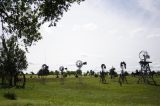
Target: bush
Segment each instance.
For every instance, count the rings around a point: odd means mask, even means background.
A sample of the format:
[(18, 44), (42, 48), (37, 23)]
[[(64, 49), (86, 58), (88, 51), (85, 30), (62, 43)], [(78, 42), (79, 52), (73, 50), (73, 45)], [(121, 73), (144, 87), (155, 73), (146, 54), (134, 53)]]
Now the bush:
[(93, 76), (97, 78), (98, 76), (98, 74), (96, 74)]
[(78, 75), (76, 73), (75, 77), (78, 78)]
[(83, 76), (87, 76), (87, 73), (84, 73)]
[(67, 73), (64, 73), (63, 77), (66, 78), (67, 77)]
[(118, 76), (117, 72), (115, 75), (114, 73), (114, 77), (118, 77)]
[(56, 74), (56, 78), (59, 78), (58, 74), (57, 76)]
[(126, 70), (124, 73), (125, 76), (128, 76), (129, 74)]
[(8, 91), (8, 92), (4, 94), (4, 97), (10, 100), (16, 100), (17, 98), (16, 94)]

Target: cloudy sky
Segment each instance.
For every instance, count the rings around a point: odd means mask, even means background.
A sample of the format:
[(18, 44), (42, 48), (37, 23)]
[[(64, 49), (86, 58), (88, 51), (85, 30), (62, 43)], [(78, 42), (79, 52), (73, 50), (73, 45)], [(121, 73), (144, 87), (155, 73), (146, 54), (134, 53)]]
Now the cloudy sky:
[(87, 0), (80, 5), (74, 4), (67, 13), (66, 12), (59, 22), (56, 27), (48, 28), (48, 24), (43, 25), (40, 31), (43, 37), (43, 39), (29, 49), (30, 53), (27, 54), (28, 59), (29, 63), (28, 72), (32, 71), (37, 72), (40, 68), (43, 63), (45, 63), (49, 65), (50, 70), (56, 70), (62, 65), (66, 67), (70, 70), (76, 70), (75, 61), (80, 60), (86, 61), (89, 63), (81, 69), (85, 70), (89, 70), (91, 69), (95, 70), (99, 70), (102, 63), (106, 64), (107, 70), (114, 66), (118, 71), (120, 70), (119, 65), (121, 61), (126, 61), (128, 71), (133, 71), (136, 69), (140, 69), (139, 63), (139, 59), (138, 55), (141, 50), (147, 50), (151, 57), (152, 65), (152, 69), (160, 69), (160, 19), (160, 0)]

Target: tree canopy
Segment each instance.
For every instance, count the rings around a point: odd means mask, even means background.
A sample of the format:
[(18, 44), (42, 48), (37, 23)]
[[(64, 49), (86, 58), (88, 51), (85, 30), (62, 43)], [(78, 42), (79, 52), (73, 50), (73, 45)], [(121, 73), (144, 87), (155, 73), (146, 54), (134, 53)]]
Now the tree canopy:
[(40, 26), (46, 22), (50, 22), (49, 27), (52, 26), (56, 26), (56, 23), (60, 20), (63, 15), (64, 12), (68, 11), (69, 7), (74, 3), (79, 3), (85, 0), (0, 0), (0, 15), (1, 21), (3, 25), (2, 27), (3, 35), (6, 36), (15, 36), (17, 44), (19, 42), (24, 43), (25, 47), (33, 45), (31, 44), (35, 42), (36, 42), (42, 38), (41, 34), (39, 32)]
[(43, 64), (40, 70), (39, 70), (37, 74), (39, 75), (37, 76), (44, 76), (49, 75), (49, 66), (48, 66), (45, 64)]
[[(5, 79), (10, 81), (10, 86), (12, 86), (13, 78), (16, 74), (18, 72), (23, 70), (27, 68), (28, 65), (25, 53), (25, 51), (18, 47), (20, 46), (16, 45), (14, 37), (9, 38), (8, 40), (6, 40), (2, 38), (3, 42), (3, 49), (1, 50), (0, 57), (0, 70), (1, 76), (0, 76), (2, 79), (2, 84), (3, 84)], [(10, 79), (7, 79), (8, 78)]]
[(15, 41), (13, 40), (16, 40), (12, 37), (6, 41), (5, 40), (6, 39), (2, 39), (4, 40), (3, 42), (3, 48), (1, 52), (0, 59), (2, 65), (3, 63), (4, 68), (7, 68), (4, 70), (11, 70), (9, 71), (17, 70), (17, 71), (21, 70), (26, 69), (28, 64), (27, 61), (25, 53), (25, 51), (18, 47), (20, 46), (16, 45)]

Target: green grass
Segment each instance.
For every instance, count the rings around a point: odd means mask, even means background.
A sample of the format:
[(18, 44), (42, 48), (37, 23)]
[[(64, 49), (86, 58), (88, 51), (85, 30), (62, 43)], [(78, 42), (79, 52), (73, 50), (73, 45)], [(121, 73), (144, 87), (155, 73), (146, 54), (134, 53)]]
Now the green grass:
[[(156, 86), (141, 84), (136, 84), (138, 78), (128, 77), (128, 80), (129, 84), (125, 84), (121, 87), (118, 82), (117, 78), (112, 80), (108, 78), (107, 77), (108, 84), (103, 84), (99, 83), (99, 79), (98, 78), (90, 77), (83, 77), (82, 79), (82, 83), (79, 83), (78, 79), (74, 78), (75, 77), (66, 78), (63, 85), (60, 80), (60, 79), (53, 78), (53, 76), (48, 76), (45, 81), (41, 79), (35, 78), (29, 79), (31, 78), (27, 77), (27, 84), (25, 89), (18, 89), (14, 88), (8, 89), (0, 89), (0, 106), (129, 106), (127, 105), (136, 106), (156, 106), (160, 105), (160, 86)], [(17, 96), (17, 100), (12, 100), (6, 99), (6, 98), (2, 96), (8, 91), (10, 92), (14, 92)], [(158, 84), (160, 84), (160, 77), (155, 78)]]

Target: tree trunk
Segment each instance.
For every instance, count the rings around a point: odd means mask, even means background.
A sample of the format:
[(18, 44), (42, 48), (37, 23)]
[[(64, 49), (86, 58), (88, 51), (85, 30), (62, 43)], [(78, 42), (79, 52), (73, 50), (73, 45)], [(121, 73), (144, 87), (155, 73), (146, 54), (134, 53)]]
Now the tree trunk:
[(2, 85), (4, 85), (4, 76), (2, 74)]
[(13, 78), (11, 74), (9, 81), (9, 86), (12, 87), (13, 85)]

